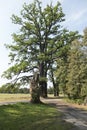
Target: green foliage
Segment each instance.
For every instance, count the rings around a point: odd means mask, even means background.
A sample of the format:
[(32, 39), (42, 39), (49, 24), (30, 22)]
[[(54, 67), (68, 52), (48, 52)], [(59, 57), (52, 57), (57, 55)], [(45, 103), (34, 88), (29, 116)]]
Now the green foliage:
[(80, 91), (80, 84), (81, 86), (80, 81), (80, 57), (81, 59), (80, 47), (79, 42), (75, 41), (76, 42), (73, 42), (71, 47), (68, 59), (69, 64), (68, 67), (69, 69), (68, 70), (67, 81), (68, 79), (67, 86), (67, 93), (69, 93), (69, 96), (73, 98), (77, 98), (79, 96), (79, 92), (77, 91)]
[[(19, 25), (19, 32), (17, 33), (13, 33), (12, 37), (13, 39), (13, 43), (11, 44), (6, 45), (6, 46), (10, 51), (9, 56), (11, 61), (10, 68), (8, 68), (8, 70), (3, 73), (3, 77), (10, 79), (13, 84), (15, 83), (15, 84), (20, 82), (20, 86), (21, 85), (29, 84), (29, 80), (32, 73), (33, 75), (35, 71), (38, 71), (40, 75), (40, 83), (42, 95), (46, 95), (47, 85), (46, 87), (48, 75), (49, 75), (50, 79), (53, 83), (54, 87), (58, 86), (57, 89), (60, 85), (62, 91), (67, 94), (71, 97), (75, 98), (79, 97), (83, 97), (87, 94), (85, 93), (86, 83), (87, 65), (84, 63), (87, 59), (86, 57), (87, 45), (86, 41), (87, 30), (84, 30), (84, 35), (82, 41), (78, 40), (81, 37), (76, 30), (75, 32), (70, 31), (70, 32), (62, 27), (62, 22), (65, 21), (64, 16), (65, 16), (62, 10), (61, 4), (58, 1), (55, 6), (52, 3), (43, 8), (41, 2), (37, 0), (34, 0), (34, 2), (30, 4), (24, 4), (22, 9), (20, 13), (20, 16), (12, 15), (12, 22), (15, 24)], [(72, 43), (73, 42), (76, 38), (76, 41)]]
[(15, 83), (20, 82), (21, 85), (28, 84), (29, 84), (30, 74), (32, 74), (36, 71), (38, 71), (40, 75), (40, 81), (41, 91), (44, 92), (42, 96), (45, 95), (47, 88), (46, 86), (47, 82), (47, 74), (51, 73), (50, 72), (50, 68), (53, 69), (57, 58), (58, 58), (63, 55), (65, 55), (69, 43), (73, 40), (73, 36), (74, 36), (78, 33), (74, 32), (70, 32), (62, 27), (62, 22), (65, 21), (64, 16), (65, 16), (62, 10), (61, 4), (58, 1), (55, 6), (51, 3), (47, 5), (47, 6), (43, 8), (41, 2), (37, 0), (34, 0), (34, 2), (30, 4), (24, 4), (23, 7), (22, 11), (20, 13), (20, 17), (15, 15), (12, 15), (12, 22), (15, 24), (19, 25), (19, 32), (17, 33), (13, 33), (12, 38), (13, 36), (13, 43), (11, 44), (6, 45), (6, 46), (10, 51), (9, 55), (11, 62), (10, 68), (6, 71), (4, 72), (3, 77), (10, 79)]
[[(13, 81), (15, 82), (19, 82), (25, 84), (25, 83), (29, 83), (29, 74), (34, 72), (35, 70), (39, 71), (40, 75), (40, 78), (44, 80), (45, 83), (47, 78), (47, 73), (51, 64), (54, 64), (54, 60), (57, 56), (58, 57), (59, 52), (58, 52), (61, 47), (63, 46), (66, 39), (65, 35), (67, 34), (68, 36), (68, 31), (64, 31), (66, 30), (62, 28), (61, 23), (65, 20), (64, 17), (65, 16), (62, 10), (61, 4), (58, 1), (54, 7), (52, 3), (43, 8), (42, 5), (42, 3), (40, 1), (36, 0), (34, 2), (30, 4), (26, 4), (26, 2), (23, 6), (23, 8), (20, 14), (20, 17), (15, 15), (12, 15), (12, 22), (15, 24), (19, 25), (19, 33), (13, 33), (12, 38), (13, 36), (13, 43), (11, 44), (6, 45), (6, 46), (10, 51), (9, 57), (10, 57), (11, 62), (11, 66), (8, 70), (4, 72), (3, 77), (7, 78), (8, 79), (17, 79)], [(39, 83), (41, 84), (42, 87), (43, 85), (43, 83)], [(43, 81), (39, 81), (42, 82), (44, 82)]]
[(66, 86), (67, 78), (66, 80), (67, 70), (67, 61), (66, 61), (62, 58), (60, 58), (57, 60), (58, 68), (55, 72), (55, 77), (56, 75), (59, 85), (59, 87), (60, 91), (64, 93), (65, 95), (66, 91)]
[(70, 99), (71, 98), (76, 100), (77, 98), (77, 102), (79, 102), (83, 100), (84, 100), (85, 96), (86, 98), (87, 92), (87, 86), (86, 88), (87, 82), (87, 78), (86, 80), (87, 74), (87, 67), (86, 63), (87, 59), (87, 55), (85, 49), (86, 51), (86, 45), (83, 39), (81, 40), (83, 41), (75, 41), (71, 44), (71, 48), (69, 52), (68, 59), (69, 64), (68, 65), (68, 69), (67, 82), (68, 80), (67, 85), (67, 93)]
[(63, 93), (68, 95), (68, 98), (73, 100), (79, 104), (81, 104), (85, 98), (87, 94), (87, 78), (86, 80), (87, 74), (87, 67), (86, 63), (87, 59), (87, 48), (86, 41), (87, 29), (85, 29), (83, 37), (78, 35), (75, 33), (74, 32), (70, 32), (70, 36), (68, 40), (69, 44), (67, 44), (66, 48), (64, 45), (64, 49), (62, 53), (60, 54), (62, 54), (57, 60), (57, 67), (58, 69), (54, 72), (56, 77), (57, 77), (59, 85), (60, 90), (64, 92)]
[(66, 98), (66, 101), (70, 103), (81, 105), (83, 104), (83, 99), (82, 98), (72, 99)]

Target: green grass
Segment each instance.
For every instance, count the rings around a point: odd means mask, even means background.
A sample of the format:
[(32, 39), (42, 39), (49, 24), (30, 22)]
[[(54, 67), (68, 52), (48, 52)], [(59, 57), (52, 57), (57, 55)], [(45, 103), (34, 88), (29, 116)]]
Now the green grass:
[(57, 111), (57, 109), (48, 105), (42, 104), (40, 104), (36, 105), (38, 104), (24, 103), (16, 103), (18, 104), (0, 106), (0, 130), (71, 130), (72, 125), (62, 120), (62, 115), (61, 113)]

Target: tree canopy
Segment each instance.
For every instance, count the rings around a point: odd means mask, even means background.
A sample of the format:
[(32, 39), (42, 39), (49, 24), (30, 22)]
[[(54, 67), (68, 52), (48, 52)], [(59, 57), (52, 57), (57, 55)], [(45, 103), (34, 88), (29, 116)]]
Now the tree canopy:
[(9, 55), (11, 62), (11, 66), (8, 70), (4, 72), (3, 76), (7, 78), (8, 79), (14, 79), (12, 80), (13, 82), (11, 83), (19, 84), (20, 82), (20, 85), (29, 84), (29, 80), (32, 75), (36, 72), (38, 72), (40, 76), (39, 81), (40, 79), (39, 84), (41, 88), (41, 94), (43, 97), (47, 97), (47, 75), (52, 72), (53, 74), (53, 70), (54, 66), (58, 67), (57, 62), (59, 58), (65, 58), (65, 60), (67, 56), (67, 52), (72, 41), (78, 37), (78, 32), (70, 32), (62, 26), (62, 22), (65, 21), (64, 14), (61, 5), (58, 1), (55, 6), (51, 3), (45, 7), (43, 9), (41, 1), (35, 0), (34, 2), (30, 4), (26, 4), (26, 2), (23, 6), (23, 8), (20, 13), (20, 16), (12, 15), (12, 22), (15, 24), (19, 25), (19, 32), (17, 33), (13, 33), (12, 38), (13, 36), (13, 43), (11, 44), (6, 44), (6, 46), (10, 51)]
[(75, 100), (79, 103), (83, 102), (83, 101), (87, 96), (87, 86), (86, 88), (87, 82), (87, 27), (84, 31), (83, 37), (82, 35), (80, 38), (81, 39), (77, 39), (72, 42), (71, 43), (68, 47), (69, 47), (69, 48), (66, 54), (66, 57), (58, 58), (57, 65), (58, 66), (55, 72), (54, 72), (56, 77), (58, 80), (58, 84), (60, 89), (64, 94), (68, 95), (68, 98), (71, 99)]

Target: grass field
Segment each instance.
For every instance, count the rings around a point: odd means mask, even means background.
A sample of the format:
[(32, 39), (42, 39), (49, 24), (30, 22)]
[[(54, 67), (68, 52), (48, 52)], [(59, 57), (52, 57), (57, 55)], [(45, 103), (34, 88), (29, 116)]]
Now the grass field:
[(57, 111), (57, 109), (52, 107), (48, 105), (42, 104), (40, 104), (36, 105), (38, 104), (24, 103), (16, 103), (18, 104), (8, 105), (0, 106), (0, 130), (71, 130), (72, 125), (62, 120), (62, 115), (61, 113)]
[[(23, 103), (16, 103), (18, 104), (6, 105), (0, 106), (0, 130), (71, 130), (72, 124), (66, 123), (66, 122), (62, 120), (62, 114), (55, 108), (48, 105), (43, 104), (39, 104)], [(30, 99), (30, 95), (28, 94), (0, 94), (0, 102), (8, 102), (21, 101), (25, 101)]]
[(23, 101), (31, 99), (30, 98), (30, 94), (0, 94), (0, 102), (9, 102), (20, 101), (24, 100)]
[[(30, 98), (30, 94), (6, 94), (0, 93), (0, 102), (10, 102), (19, 101), (23, 101), (21, 100), (26, 101), (27, 99), (27, 102)], [(51, 94), (48, 94), (49, 99), (50, 98), (54, 98), (55, 97)]]

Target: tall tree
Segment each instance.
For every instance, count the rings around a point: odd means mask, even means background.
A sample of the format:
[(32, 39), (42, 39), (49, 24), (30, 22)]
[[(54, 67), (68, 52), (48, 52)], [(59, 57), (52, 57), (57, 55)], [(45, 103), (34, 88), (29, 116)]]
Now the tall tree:
[(85, 98), (87, 92), (86, 92), (87, 90), (86, 89), (87, 79), (86, 81), (87, 73), (87, 67), (86, 63), (87, 57), (85, 54), (85, 51), (86, 47), (84, 43), (82, 42), (84, 41), (77, 41), (77, 40), (73, 42), (71, 46), (71, 51), (70, 49), (68, 60), (69, 64), (68, 66), (68, 70), (67, 81), (68, 79), (67, 86), (67, 90), (66, 90), (69, 97), (69, 98), (74, 99), (84, 99), (84, 96)]
[(57, 67), (56, 71), (54, 72), (57, 79), (58, 84), (59, 88), (59, 91), (63, 93), (64, 95), (66, 92), (66, 86), (67, 78), (66, 80), (67, 72), (67, 61), (64, 60), (63, 57), (61, 59), (60, 57), (57, 61), (58, 66)]
[[(29, 77), (36, 71), (38, 71), (40, 76), (39, 80), (39, 84), (41, 89), (41, 96), (46, 97), (47, 97), (47, 73), (49, 73), (50, 66), (53, 64), (54, 64), (55, 59), (60, 56), (60, 54), (64, 51), (63, 46), (65, 46), (69, 42), (71, 41), (66, 42), (69, 35), (69, 32), (66, 31), (61, 25), (61, 24), (64, 20), (64, 14), (62, 10), (61, 5), (58, 1), (54, 7), (52, 4), (52, 3), (48, 5), (44, 8), (41, 6), (41, 2), (37, 0), (36, 0), (32, 3), (27, 5), (28, 4), (24, 4), (23, 7), (23, 9), (20, 14), (20, 17), (15, 15), (12, 16), (12, 22), (15, 24), (19, 25), (19, 32), (17, 33), (13, 33), (13, 41), (15, 41), (11, 44), (5, 46), (10, 49), (10, 53), (9, 56), (11, 60), (11, 66), (8, 70), (4, 72), (3, 76), (4, 76), (9, 79), (14, 79), (15, 84), (17, 82), (23, 85), (24, 84), (29, 84)], [(72, 37), (71, 37), (70, 40), (74, 38)]]
[(50, 64), (56, 56), (56, 53), (62, 45), (61, 38), (63, 31), (63, 29), (61, 25), (60, 24), (63, 20), (64, 22), (64, 15), (62, 11), (61, 5), (58, 1), (54, 7), (52, 4), (48, 5), (43, 9), (41, 6), (41, 2), (37, 0), (35, 0), (33, 3), (28, 5), (26, 4), (23, 5), (23, 9), (21, 12), (21, 13), (20, 17), (15, 15), (12, 16), (12, 22), (19, 25), (19, 33), (13, 33), (13, 41), (15, 41), (11, 44), (5, 46), (10, 49), (11, 52), (10, 52), (9, 56), (11, 60), (12, 66), (6, 71), (3, 74), (6, 78), (11, 79), (13, 78), (15, 82), (19, 81), (22, 85), (26, 83), (29, 83), (29, 77), (31, 72), (32, 75), (35, 70), (39, 71), (40, 77), (41, 94), (43, 97), (47, 97), (47, 72), (49, 69)]
[[(87, 27), (83, 30), (83, 39), (82, 39), (82, 52), (83, 52), (83, 62), (82, 63), (83, 63), (82, 65), (81, 68), (83, 68), (83, 71), (82, 71), (83, 73), (82, 73), (82, 78), (83, 78), (83, 86), (81, 90), (81, 95), (83, 97), (84, 101), (86, 101), (87, 104), (87, 86), (86, 86), (87, 85)], [(85, 100), (86, 99), (86, 100)]]
[(71, 49), (70, 48), (72, 41), (76, 40), (74, 39), (78, 39), (82, 36), (80, 35), (79, 35), (77, 31), (73, 32), (71, 31), (69, 32), (66, 30), (65, 29), (61, 40), (62, 42), (62, 47), (59, 49), (58, 54), (58, 56), (60, 57), (56, 58), (56, 67), (54, 71), (54, 75), (57, 82), (57, 86), (59, 86), (57, 88), (58, 90), (64, 92), (62, 93), (66, 94), (66, 86), (67, 80), (66, 76), (67, 78), (68, 64), (68, 54)]
[(68, 62), (69, 62), (68, 73), (67, 80), (68, 78), (67, 87), (67, 94), (68, 94), (70, 98), (76, 98), (80, 95), (79, 94), (81, 88), (80, 85), (81, 87), (80, 82), (80, 75), (79, 77), (80, 73), (80, 60), (81, 58), (80, 45), (78, 41), (74, 41), (76, 42), (72, 42), (72, 44), (71, 48), (69, 52), (71, 53), (69, 53)]

